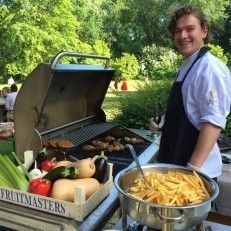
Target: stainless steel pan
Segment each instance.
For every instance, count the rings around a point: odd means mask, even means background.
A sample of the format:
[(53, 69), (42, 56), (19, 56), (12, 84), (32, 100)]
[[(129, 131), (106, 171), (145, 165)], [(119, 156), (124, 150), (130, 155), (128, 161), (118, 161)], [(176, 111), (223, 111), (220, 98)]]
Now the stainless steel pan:
[[(198, 173), (203, 181), (211, 197), (199, 204), (184, 206), (171, 206), (159, 205), (146, 202), (138, 199), (131, 196), (127, 193), (131, 185), (138, 174), (137, 168), (129, 168), (131, 169), (126, 169), (118, 173), (115, 178), (115, 184), (119, 192), (121, 204), (122, 207), (129, 216), (135, 220), (149, 227), (159, 229), (166, 230), (170, 230), (163, 227), (174, 227), (174, 230), (184, 230), (187, 228), (199, 225), (207, 216), (209, 211), (211, 210), (211, 204), (214, 199), (218, 196), (219, 190), (218, 186), (215, 181), (210, 178), (202, 173)], [(185, 172), (192, 172), (192, 170), (182, 166), (166, 164), (148, 164), (141, 166), (144, 172), (152, 172), (156, 171), (161, 172), (165, 172), (169, 170), (175, 170)]]

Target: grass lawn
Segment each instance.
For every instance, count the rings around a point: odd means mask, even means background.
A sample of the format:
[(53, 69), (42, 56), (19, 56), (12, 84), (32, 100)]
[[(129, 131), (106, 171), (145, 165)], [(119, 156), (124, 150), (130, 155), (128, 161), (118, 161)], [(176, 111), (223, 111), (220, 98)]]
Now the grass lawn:
[(122, 96), (120, 95), (124, 93), (120, 92), (119, 91), (118, 95), (117, 95), (113, 93), (109, 93), (107, 94), (103, 103), (102, 108), (106, 114), (107, 121), (110, 122), (120, 111), (120, 99)]
[(120, 105), (120, 100), (127, 94), (131, 91), (136, 91), (136, 88), (137, 84), (140, 84), (144, 82), (145, 81), (134, 80), (130, 80), (128, 81), (127, 82), (128, 88), (128, 92), (122, 92), (120, 89), (122, 82), (122, 81), (119, 83), (119, 87), (117, 92), (115, 91), (114, 86), (114, 81), (112, 81), (110, 85), (104, 101), (102, 107), (106, 114), (107, 121), (110, 122), (116, 115), (120, 113), (121, 103)]

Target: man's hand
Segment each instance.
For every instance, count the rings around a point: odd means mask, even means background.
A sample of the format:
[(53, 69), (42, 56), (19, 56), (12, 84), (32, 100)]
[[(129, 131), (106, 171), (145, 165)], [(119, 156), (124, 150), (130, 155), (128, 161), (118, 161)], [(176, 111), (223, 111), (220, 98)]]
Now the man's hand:
[(155, 118), (151, 118), (149, 121), (149, 130), (156, 132), (157, 131), (162, 128), (165, 122), (165, 115), (162, 115), (161, 118), (161, 120), (159, 124), (158, 125), (155, 121)]
[(151, 118), (149, 121), (149, 130), (154, 131), (155, 132), (159, 130), (159, 126), (155, 121), (154, 123), (154, 118)]

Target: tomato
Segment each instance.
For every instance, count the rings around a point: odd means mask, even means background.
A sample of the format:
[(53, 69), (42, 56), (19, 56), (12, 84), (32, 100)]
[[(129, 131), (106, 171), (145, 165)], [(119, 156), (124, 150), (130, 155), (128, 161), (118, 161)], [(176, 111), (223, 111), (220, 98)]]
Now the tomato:
[(52, 185), (51, 181), (47, 180), (48, 179), (37, 178), (35, 179), (34, 179), (30, 182), (29, 187), (29, 192), (40, 195), (45, 196), (49, 196), (52, 186)]
[(47, 159), (47, 160), (42, 161), (41, 166), (40, 165), (41, 170), (48, 172), (52, 170), (57, 163), (56, 159), (54, 158), (50, 160)]

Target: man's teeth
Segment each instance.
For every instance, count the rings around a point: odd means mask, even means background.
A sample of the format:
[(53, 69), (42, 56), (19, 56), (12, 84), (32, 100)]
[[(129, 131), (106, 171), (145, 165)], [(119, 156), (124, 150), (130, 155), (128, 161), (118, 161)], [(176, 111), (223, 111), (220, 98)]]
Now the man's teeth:
[(183, 45), (187, 45), (191, 43), (189, 42), (183, 42), (179, 44)]

